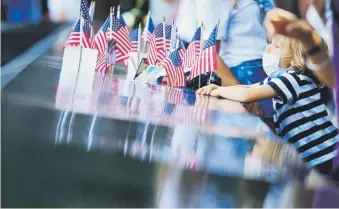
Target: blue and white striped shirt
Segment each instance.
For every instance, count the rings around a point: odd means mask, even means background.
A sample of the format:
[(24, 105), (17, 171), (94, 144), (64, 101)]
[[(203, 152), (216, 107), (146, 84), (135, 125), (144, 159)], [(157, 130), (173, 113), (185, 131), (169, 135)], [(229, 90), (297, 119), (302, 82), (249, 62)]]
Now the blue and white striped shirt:
[(276, 91), (278, 96), (272, 99), (275, 112), (274, 118), (276, 133), (286, 141), (295, 145), (300, 155), (307, 163), (311, 167), (316, 167), (332, 159), (337, 156), (338, 152), (335, 148), (336, 143), (339, 141), (338, 131), (328, 118), (326, 107), (321, 99), (320, 92), (317, 86), (314, 78), (299, 73), (292, 70), (290, 70), (276, 78), (267, 78), (260, 84), (266, 84), (270, 86)]

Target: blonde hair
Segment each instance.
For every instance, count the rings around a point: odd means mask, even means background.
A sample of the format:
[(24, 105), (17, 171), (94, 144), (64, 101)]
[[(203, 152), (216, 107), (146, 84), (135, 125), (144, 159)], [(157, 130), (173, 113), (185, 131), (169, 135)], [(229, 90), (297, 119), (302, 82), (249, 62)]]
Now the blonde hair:
[(303, 52), (303, 47), (301, 43), (298, 39), (294, 39), (285, 37), (286, 41), (292, 56), (291, 66), (297, 71), (303, 74), (307, 74), (308, 70), (306, 64), (306, 57)]
[[(307, 68), (307, 67), (306, 63), (307, 57), (304, 52), (304, 48), (300, 40), (296, 39), (290, 38), (285, 37), (287, 42), (287, 46), (288, 46), (292, 56), (291, 66), (297, 71), (303, 74), (309, 75), (313, 73)], [(328, 48), (327, 45), (323, 39), (322, 40), (322, 45), (326, 47), (327, 52), (328, 52)]]

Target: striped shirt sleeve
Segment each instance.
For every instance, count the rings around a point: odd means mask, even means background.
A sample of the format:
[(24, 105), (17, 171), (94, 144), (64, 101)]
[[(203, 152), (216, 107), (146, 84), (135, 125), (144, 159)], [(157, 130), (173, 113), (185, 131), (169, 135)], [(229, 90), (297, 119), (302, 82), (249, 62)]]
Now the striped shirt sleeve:
[(300, 88), (297, 75), (290, 73), (286, 73), (281, 76), (277, 78), (270, 79), (267, 83), (267, 85), (271, 86), (277, 93), (278, 94), (278, 98), (282, 100), (285, 104), (294, 104), (297, 100), (299, 96)]

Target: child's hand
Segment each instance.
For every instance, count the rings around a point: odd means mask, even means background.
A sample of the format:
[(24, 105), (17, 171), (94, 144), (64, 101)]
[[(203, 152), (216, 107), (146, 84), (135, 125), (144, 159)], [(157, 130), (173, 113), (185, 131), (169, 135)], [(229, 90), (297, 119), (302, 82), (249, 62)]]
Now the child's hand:
[(214, 90), (219, 89), (217, 88), (221, 87), (214, 84), (210, 84), (210, 85), (203, 87), (197, 90), (196, 93), (197, 94), (210, 95), (210, 93)]

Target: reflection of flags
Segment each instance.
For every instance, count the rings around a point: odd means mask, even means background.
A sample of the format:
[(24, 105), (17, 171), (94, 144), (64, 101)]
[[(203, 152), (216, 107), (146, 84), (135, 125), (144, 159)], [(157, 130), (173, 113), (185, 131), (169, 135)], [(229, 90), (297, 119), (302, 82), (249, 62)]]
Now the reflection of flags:
[(130, 32), (129, 37), (129, 39), (131, 43), (131, 48), (130, 52), (138, 52), (138, 37), (139, 29), (137, 28)]
[(190, 74), (189, 79), (190, 80), (201, 74), (206, 72), (215, 71), (217, 67), (216, 52), (216, 43), (217, 29), (217, 25), (213, 30), (207, 42), (198, 59), (195, 63), (192, 69)]
[(201, 28), (199, 27), (195, 33), (190, 44), (187, 49), (186, 53), (183, 59), (183, 66), (188, 67), (189, 67), (193, 66), (197, 58), (199, 57), (200, 53), (200, 48), (201, 32)]
[(196, 123), (200, 123), (206, 121), (208, 118), (208, 109), (206, 108), (199, 108), (189, 105), (177, 105), (177, 107), (175, 113), (175, 117), (181, 122), (185, 124)]
[(182, 90), (174, 88), (169, 88), (167, 92), (166, 90), (166, 94), (165, 97), (167, 102), (173, 104), (178, 104), (182, 103), (182, 100), (184, 96), (184, 94)]
[(180, 54), (177, 49), (176, 51), (172, 52), (169, 57), (165, 58), (160, 64), (160, 66), (164, 68), (169, 79), (171, 87), (179, 87), (186, 86), (186, 79), (184, 74), (184, 70), (182, 66), (182, 62), (180, 56)]
[(153, 36), (154, 28), (154, 24), (152, 19), (149, 15), (146, 25), (146, 26), (143, 32), (142, 39), (148, 44), (150, 44), (151, 41)]
[(186, 160), (185, 167), (190, 169), (195, 170), (197, 166), (197, 160), (196, 155), (197, 154), (193, 153), (189, 155), (185, 158)]
[(150, 64), (154, 65), (158, 62), (162, 61), (165, 57), (166, 56), (164, 50), (164, 44), (163, 23), (161, 23), (157, 25), (154, 31), (153, 37), (152, 37), (150, 45), (149, 55), (148, 59)]
[(96, 70), (101, 73), (105, 73), (107, 69), (107, 56), (105, 52), (98, 54), (98, 57), (96, 65)]
[(116, 44), (115, 40), (113, 40), (108, 42), (108, 50), (107, 50), (108, 52), (107, 67), (108, 68), (115, 65), (116, 61)]

